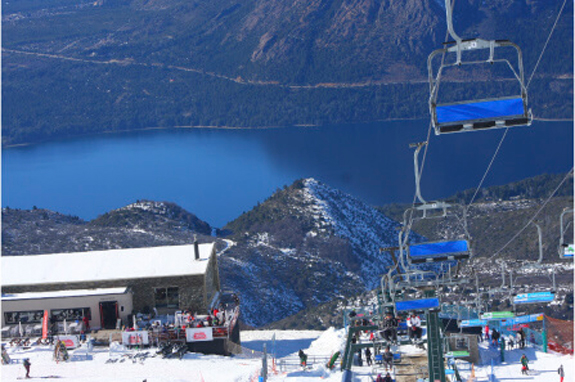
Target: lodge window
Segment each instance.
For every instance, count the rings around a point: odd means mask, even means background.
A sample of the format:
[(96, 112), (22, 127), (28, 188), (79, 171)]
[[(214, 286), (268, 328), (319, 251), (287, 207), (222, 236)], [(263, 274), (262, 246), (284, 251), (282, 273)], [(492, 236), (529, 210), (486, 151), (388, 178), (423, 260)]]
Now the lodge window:
[(91, 312), (90, 308), (70, 308), (68, 309), (59, 309), (51, 310), (51, 316), (54, 321), (64, 321), (64, 319), (69, 322), (72, 321), (81, 320), (85, 315), (91, 321)]
[(20, 321), (22, 324), (31, 323), (38, 323), (42, 322), (44, 312), (41, 309), (36, 311), (30, 311), (8, 312), (4, 313), (5, 323), (8, 324), (18, 324)]
[(179, 308), (179, 292), (177, 287), (167, 287), (165, 288), (155, 288), (154, 291), (155, 302), (155, 306), (159, 308)]

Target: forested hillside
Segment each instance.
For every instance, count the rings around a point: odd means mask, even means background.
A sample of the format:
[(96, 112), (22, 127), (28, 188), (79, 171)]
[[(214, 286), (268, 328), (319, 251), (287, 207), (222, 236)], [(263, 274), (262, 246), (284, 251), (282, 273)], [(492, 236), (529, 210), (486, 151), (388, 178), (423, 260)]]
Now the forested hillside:
[[(427, 118), (428, 91), (426, 65), (427, 54), (440, 47), (445, 38), (445, 17), (441, 0), (321, 1), (250, 0), (246, 1), (218, 0), (209, 2), (170, 0), (135, 1), (121, 0), (55, 0), (47, 3), (35, 0), (6, 2), (2, 8), (2, 99), (3, 144), (8, 145), (92, 133), (175, 126), (258, 127), (363, 122), (402, 118)], [(461, 0), (456, 3), (456, 26), (461, 36), (506, 39), (516, 42), (523, 50), (527, 75), (532, 74), (561, 6), (560, 0), (479, 1)], [(572, 118), (573, 45), (573, 3), (568, 1), (529, 87), (531, 105), (536, 118)], [(481, 71), (464, 80), (474, 80), (474, 91), (485, 92), (502, 84)]]

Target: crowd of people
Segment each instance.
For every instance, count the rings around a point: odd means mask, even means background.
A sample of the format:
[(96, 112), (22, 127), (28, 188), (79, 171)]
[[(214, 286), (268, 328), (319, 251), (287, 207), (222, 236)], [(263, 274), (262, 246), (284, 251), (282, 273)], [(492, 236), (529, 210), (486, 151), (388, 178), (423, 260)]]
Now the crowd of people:
[[(142, 327), (151, 330), (156, 333), (166, 333), (172, 330), (176, 330), (190, 328), (216, 327), (225, 325), (226, 321), (226, 312), (222, 309), (214, 308), (209, 314), (205, 315), (194, 314), (190, 311), (186, 310), (176, 316), (175, 322), (171, 323), (165, 322), (162, 323), (161, 320), (153, 320), (155, 321), (145, 323)], [(133, 327), (127, 327), (125, 331), (132, 331), (137, 329), (135, 326)]]
[(226, 317), (225, 310), (221, 310), (214, 308), (208, 315), (204, 316), (195, 316), (188, 310), (184, 311), (181, 317), (181, 323), (182, 328), (190, 327), (193, 328), (209, 327), (214, 326), (221, 326), (225, 324)]
[(504, 337), (501, 334), (496, 328), (490, 329), (488, 325), (485, 325), (483, 333), (483, 339), (488, 342), (494, 347), (500, 347), (502, 342), (507, 345), (508, 351), (516, 348), (523, 349), (525, 348), (526, 340), (526, 334), (522, 327), (518, 329), (515, 334), (510, 334)]

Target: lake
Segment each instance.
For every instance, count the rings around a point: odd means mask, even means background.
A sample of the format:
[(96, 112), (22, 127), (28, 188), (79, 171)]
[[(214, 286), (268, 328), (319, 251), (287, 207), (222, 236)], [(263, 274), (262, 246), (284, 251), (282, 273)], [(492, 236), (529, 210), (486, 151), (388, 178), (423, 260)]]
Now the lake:
[[(221, 227), (268, 197), (276, 190), (300, 178), (313, 177), (328, 185), (353, 195), (372, 205), (413, 201), (415, 189), (414, 183), (413, 150), (408, 147), (409, 143), (425, 141), (428, 129), (428, 121), (396, 121), (389, 122), (316, 127), (297, 127), (263, 130), (231, 130), (209, 129), (164, 130), (99, 135), (2, 150), (2, 207), (29, 209), (35, 206), (77, 216), (87, 220), (140, 199), (174, 202), (216, 227)], [(534, 122), (531, 127), (519, 127), (510, 129), (484, 185), (498, 185), (545, 173), (565, 173), (573, 167), (573, 122)], [(504, 130), (487, 131), (436, 136), (432, 134), (422, 179), (422, 196), (428, 200), (450, 196), (456, 192), (475, 187), (479, 184), (497, 148)]]

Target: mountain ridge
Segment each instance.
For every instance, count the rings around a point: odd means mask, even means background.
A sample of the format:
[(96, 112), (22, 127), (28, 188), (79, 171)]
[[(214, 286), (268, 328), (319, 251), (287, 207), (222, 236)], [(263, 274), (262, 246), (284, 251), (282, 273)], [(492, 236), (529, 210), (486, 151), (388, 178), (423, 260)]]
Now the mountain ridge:
[[(338, 322), (342, 308), (358, 298), (371, 299), (380, 277), (393, 262), (390, 254), (378, 249), (396, 245), (399, 223), (353, 197), (308, 177), (275, 192), (267, 199), (228, 224), (221, 232), (227, 234), (225, 240), (200, 233), (189, 222), (198, 219), (172, 203), (140, 201), (110, 212), (91, 222), (41, 209), (22, 211), (4, 208), (2, 212), (2, 255), (15, 255), (82, 251), (112, 248), (127, 248), (191, 243), (195, 233), (201, 242), (215, 241), (219, 251), (228, 248), (219, 255), (221, 286), (236, 291), (242, 300), (243, 322), (251, 327), (274, 326), (288, 328), (300, 327), (319, 328)], [(482, 200), (472, 205), (468, 218), (475, 258), (461, 269), (464, 274), (478, 273), (486, 285), (498, 282), (499, 266), (493, 261), (485, 261), (517, 232), (537, 211), (541, 210), (537, 221), (543, 228), (544, 266), (558, 266), (559, 298), (569, 300), (563, 308), (552, 307), (563, 316), (568, 313), (564, 308), (572, 305), (572, 268), (566, 268), (560, 263), (557, 250), (558, 217), (564, 207), (573, 205), (573, 196), (559, 196), (551, 199), (543, 209), (543, 194), (548, 188), (539, 184), (553, 182), (557, 177), (542, 176), (523, 183), (507, 185), (510, 190), (520, 189), (522, 184), (529, 184), (534, 199), (518, 199), (511, 196), (508, 201)], [(535, 261), (538, 256), (536, 230), (530, 228), (499, 256), (510, 261)], [(459, 236), (459, 224), (451, 219), (436, 220), (414, 225), (413, 230), (431, 240), (441, 240), (447, 231)], [(524, 275), (533, 285), (550, 283), (545, 277)], [(485, 195), (509, 194), (503, 185), (501, 190), (486, 191)], [(423, 238), (414, 234), (412, 242)]]

